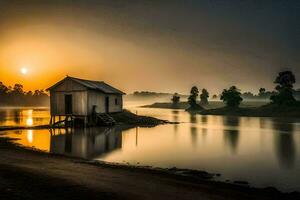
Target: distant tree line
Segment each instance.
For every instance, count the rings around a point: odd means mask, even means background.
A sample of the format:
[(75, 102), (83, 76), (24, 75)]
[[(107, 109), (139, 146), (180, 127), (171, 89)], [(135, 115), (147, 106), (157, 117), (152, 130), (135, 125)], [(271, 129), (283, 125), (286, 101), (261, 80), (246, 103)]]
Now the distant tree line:
[[(297, 94), (297, 90), (293, 90), (293, 86), (296, 82), (296, 80), (295, 76), (292, 71), (281, 71), (277, 76), (274, 81), (275, 85), (276, 83), (275, 91), (271, 92), (266, 92), (265, 88), (261, 88), (260, 87), (258, 96), (268, 96), (272, 104), (280, 106), (288, 106), (299, 105), (299, 103), (296, 98)], [(242, 102), (243, 100), (242, 95), (240, 91), (236, 86), (233, 86), (228, 89), (224, 89), (221, 95), (221, 100), (223, 100), (228, 107), (238, 107), (241, 101)]]
[(13, 87), (9, 86), (7, 86), (1, 82), (0, 83), (0, 106), (47, 106), (49, 103), (49, 96), (42, 90), (28, 91), (24, 91), (23, 86), (24, 85), (19, 84), (15, 84)]
[[(259, 99), (270, 100), (272, 104), (280, 105), (299, 105), (299, 101), (296, 100), (300, 98), (300, 89), (296, 90), (292, 87), (296, 82), (295, 75), (290, 71), (281, 71), (277, 76), (274, 81), (275, 85), (276, 83), (275, 91), (268, 91), (264, 88), (260, 88), (257, 95), (250, 92), (241, 93), (240, 88), (239, 90), (236, 86), (232, 86), (227, 89), (224, 89), (220, 95), (213, 94), (212, 99), (220, 99), (225, 103), (227, 107), (238, 107), (243, 100), (244, 99)], [(204, 88), (199, 96), (199, 91), (197, 87), (193, 86), (190, 91), (190, 94), (188, 98), (188, 102), (190, 106), (189, 110), (196, 110), (203, 109), (201, 106), (209, 104), (208, 100), (209, 96), (209, 92)], [(176, 92), (171, 99), (174, 107), (180, 102), (180, 98)], [(199, 105), (197, 102), (198, 95), (200, 98)]]
[(133, 94), (133, 95), (138, 96), (145, 96), (143, 97), (151, 96), (155, 96), (166, 95), (170, 95), (170, 93), (162, 93), (147, 91), (135, 91)]
[[(255, 94), (251, 92), (245, 92), (241, 93), (241, 97), (246, 100), (270, 100), (271, 96), (275, 95), (276, 93), (276, 91), (268, 91), (264, 88), (260, 88), (257, 94)], [(296, 89), (292, 91), (293, 95), (296, 99), (300, 100), (300, 89)], [(221, 94), (217, 95), (218, 94), (214, 94), (212, 97), (213, 100), (216, 100), (220, 98)]]

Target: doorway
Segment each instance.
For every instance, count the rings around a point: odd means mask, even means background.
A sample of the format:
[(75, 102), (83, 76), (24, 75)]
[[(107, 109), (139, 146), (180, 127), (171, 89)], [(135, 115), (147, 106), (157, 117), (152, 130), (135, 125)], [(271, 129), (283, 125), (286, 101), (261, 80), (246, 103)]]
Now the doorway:
[(72, 114), (72, 95), (68, 94), (69, 95), (65, 95), (65, 114), (69, 115)]

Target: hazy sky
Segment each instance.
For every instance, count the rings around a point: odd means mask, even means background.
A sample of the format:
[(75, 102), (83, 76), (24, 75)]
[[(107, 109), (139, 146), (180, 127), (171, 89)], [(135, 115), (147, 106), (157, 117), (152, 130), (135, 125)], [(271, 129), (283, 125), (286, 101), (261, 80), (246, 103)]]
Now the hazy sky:
[[(233, 84), (244, 90), (257, 91), (258, 87), (274, 88), (272, 82), (278, 71), (285, 69), (293, 70), (300, 83), (300, 1), (296, 0), (256, 0), (141, 0), (0, 0), (0, 81), (11, 85), (17, 82), (24, 84), (26, 89), (45, 88), (68, 75), (90, 79), (103, 80), (129, 93), (135, 90), (145, 90), (188, 93), (191, 86), (195, 85), (201, 88), (205, 87), (214, 93)], [(22, 67), (29, 68), (26, 75), (19, 73)], [(299, 82), (296, 87), (300, 87)]]

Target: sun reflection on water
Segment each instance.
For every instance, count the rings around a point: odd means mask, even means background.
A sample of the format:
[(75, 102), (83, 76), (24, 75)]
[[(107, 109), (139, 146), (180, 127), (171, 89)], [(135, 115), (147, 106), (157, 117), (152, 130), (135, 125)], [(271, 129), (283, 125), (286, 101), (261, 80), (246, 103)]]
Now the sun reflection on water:
[(32, 143), (33, 141), (33, 131), (32, 130), (28, 130), (27, 133), (27, 139), (29, 143)]
[(26, 121), (26, 125), (28, 126), (32, 126), (33, 124), (33, 119), (32, 118), (28, 118)]
[(32, 126), (33, 124), (33, 120), (32, 116), (33, 114), (33, 110), (28, 110), (28, 118), (26, 120), (26, 125), (28, 126)]

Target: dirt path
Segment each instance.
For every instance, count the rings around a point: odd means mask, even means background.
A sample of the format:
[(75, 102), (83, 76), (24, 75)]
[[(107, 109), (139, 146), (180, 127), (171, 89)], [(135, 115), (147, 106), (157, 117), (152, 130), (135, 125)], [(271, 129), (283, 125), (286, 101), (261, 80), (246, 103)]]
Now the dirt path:
[(100, 199), (135, 199), (139, 200), (144, 199), (159, 200), (178, 199), (182, 200), (189, 199), (200, 199), (204, 200), (209, 199), (214, 199), (218, 200), (225, 199), (297, 199), (293, 196), (287, 196), (275, 191), (271, 191), (251, 189), (227, 184), (201, 180), (195, 181), (174, 175), (159, 173), (146, 169), (138, 169), (122, 167), (115, 167), (103, 165), (98, 166), (86, 163), (82, 160), (68, 158), (33, 152), (16, 148), (6, 147), (5, 145), (0, 148), (0, 199)]

